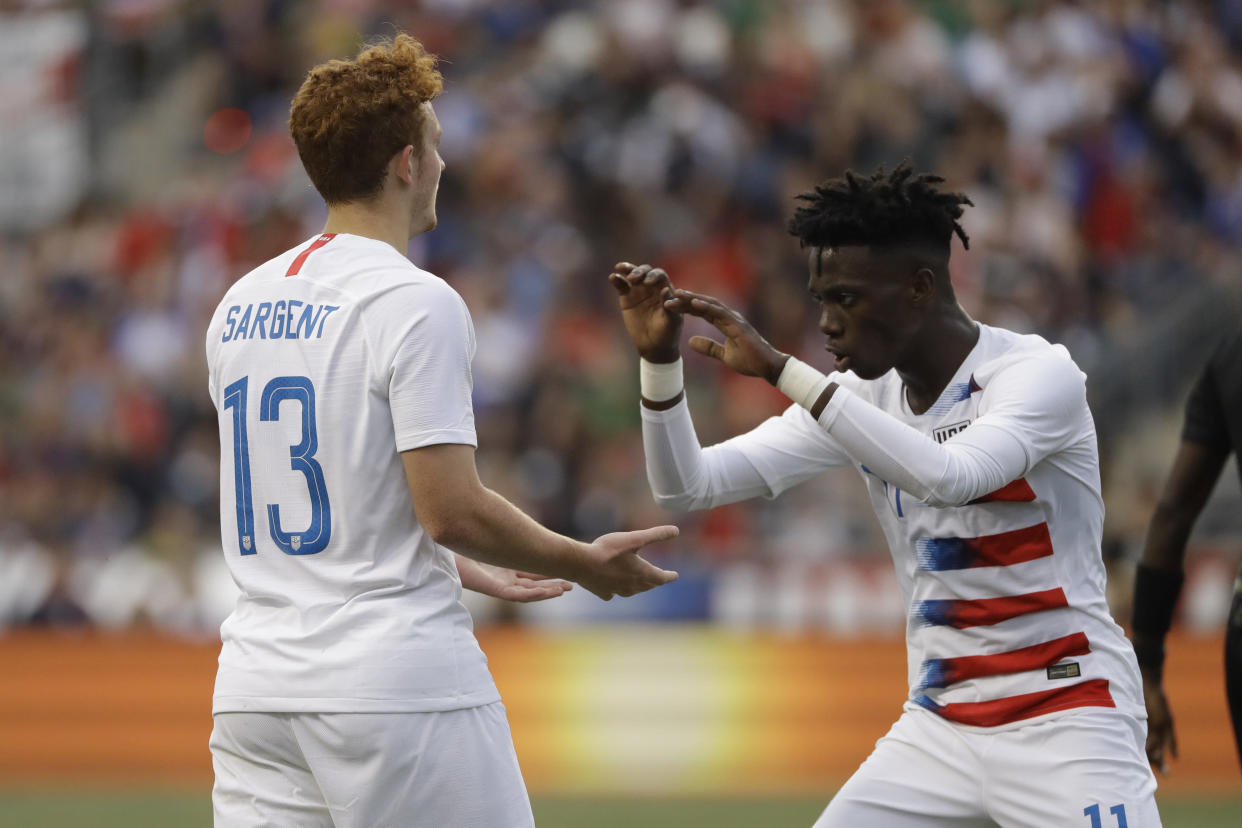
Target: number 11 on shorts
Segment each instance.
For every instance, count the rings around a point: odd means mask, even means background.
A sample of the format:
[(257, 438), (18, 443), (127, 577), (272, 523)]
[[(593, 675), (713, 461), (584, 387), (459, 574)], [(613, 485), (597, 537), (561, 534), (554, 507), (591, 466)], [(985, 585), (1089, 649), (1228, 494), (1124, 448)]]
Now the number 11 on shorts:
[[(1103, 828), (1102, 819), (1099, 804), (1094, 804), (1084, 809), (1084, 815), (1089, 817), (1091, 821), (1091, 828)], [(1109, 812), (1116, 817), (1116, 828), (1128, 828), (1125, 812), (1124, 804), (1118, 804), (1110, 807)]]

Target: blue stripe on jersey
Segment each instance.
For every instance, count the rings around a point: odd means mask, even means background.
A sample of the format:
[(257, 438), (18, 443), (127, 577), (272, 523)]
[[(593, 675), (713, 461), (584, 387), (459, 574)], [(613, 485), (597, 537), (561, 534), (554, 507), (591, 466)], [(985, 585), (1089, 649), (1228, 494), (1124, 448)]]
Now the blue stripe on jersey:
[(951, 599), (930, 599), (918, 602), (915, 608), (915, 612), (924, 626), (946, 626), (953, 625), (956, 618), (959, 601)]
[(1068, 603), (1063, 589), (1059, 587), (1032, 593), (976, 599), (930, 599), (917, 602), (912, 609), (912, 616), (921, 619), (923, 626), (952, 626), (959, 629), (977, 626), (989, 626), (1022, 615), (1067, 607)]
[(920, 678), (916, 689), (920, 690), (933, 687), (938, 688), (947, 686), (948, 680), (945, 659), (926, 659), (922, 664)]
[(927, 410), (927, 414), (936, 416), (946, 414), (956, 405), (970, 398), (971, 394), (971, 382), (955, 383), (948, 386), (937, 401)]
[(978, 558), (978, 543), (972, 543), (965, 539), (952, 537), (941, 538), (923, 537), (916, 540), (916, 554), (919, 569), (926, 571), (944, 571), (970, 568)]
[(925, 571), (943, 571), (985, 566), (1008, 566), (1054, 555), (1054, 551), (1046, 522), (1036, 525), (976, 538), (934, 537), (919, 537), (915, 543), (916, 558), (919, 568)]

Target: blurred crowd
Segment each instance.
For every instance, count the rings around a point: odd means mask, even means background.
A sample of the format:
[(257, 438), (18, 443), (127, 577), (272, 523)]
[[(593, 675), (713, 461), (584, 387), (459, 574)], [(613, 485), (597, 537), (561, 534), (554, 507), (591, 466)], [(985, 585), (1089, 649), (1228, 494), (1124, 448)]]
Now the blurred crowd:
[[(1205, 348), (1237, 316), (1242, 260), (1242, 1), (892, 0), (428, 0), (424, 2), (109, 0), (89, 4), (0, 0), (0, 383), (0, 624), (156, 626), (210, 634), (233, 600), (219, 545), (217, 420), (206, 390), (202, 335), (224, 289), (253, 266), (315, 235), (326, 216), (287, 135), (288, 101), (310, 65), (355, 52), (361, 40), (407, 29), (441, 58), (446, 90), (435, 106), (444, 129), (438, 229), (412, 242), (410, 257), (463, 294), (476, 324), (475, 398), (481, 478), (553, 528), (581, 537), (671, 519), (654, 506), (644, 477), (637, 400), (637, 364), (605, 281), (614, 261), (650, 261), (666, 267), (676, 284), (713, 293), (738, 307), (779, 347), (827, 368), (805, 289), (805, 257), (784, 228), (797, 193), (832, 175), (913, 160), (974, 200), (963, 221), (972, 243), (951, 260), (960, 300), (977, 319), (1064, 342), (1089, 374), (1109, 490), (1109, 556), (1132, 559), (1173, 446), (1178, 408)], [(864, 490), (847, 470), (773, 500), (676, 518), (684, 534), (661, 558), (684, 572), (677, 586), (606, 606), (576, 593), (546, 606), (478, 609), (540, 623), (620, 616), (834, 629), (899, 629), (903, 614)], [(786, 406), (778, 392), (687, 358), (691, 407), (705, 445), (750, 427)], [(1241, 534), (1236, 508), (1205, 522), (1222, 545)]]

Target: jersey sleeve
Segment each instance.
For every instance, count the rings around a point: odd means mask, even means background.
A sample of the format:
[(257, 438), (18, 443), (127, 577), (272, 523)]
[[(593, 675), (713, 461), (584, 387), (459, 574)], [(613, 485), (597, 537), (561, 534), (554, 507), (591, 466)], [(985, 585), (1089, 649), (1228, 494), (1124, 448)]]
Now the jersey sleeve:
[(926, 503), (938, 507), (962, 505), (995, 490), (1025, 474), (1033, 465), (1077, 439), (1083, 430), (1086, 401), (1084, 377), (1070, 360), (1057, 357), (1018, 362), (988, 375), (978, 419), (943, 445), (840, 387), (820, 415), (819, 422), (857, 462)]
[(1206, 364), (1191, 392), (1187, 402), (1182, 433), (1183, 440), (1227, 451), (1231, 446), (1227, 419), (1214, 367), (1220, 354), (1219, 350)]
[(1003, 431), (1021, 446), (1025, 456), (1025, 472), (1048, 456), (1065, 448), (1080, 437), (1084, 424), (1084, 415), (1087, 410), (1085, 376), (1071, 359), (1057, 355), (1046, 355), (1018, 360), (1005, 366), (981, 381), (983, 385), (978, 417), (972, 427), (986, 427)]
[[(471, 362), (474, 356), (475, 338), (472, 321), (463, 300), (451, 287), (438, 281), (434, 283), (408, 285), (384, 298), (390, 310), (386, 383), (397, 450), (402, 451), (438, 444), (461, 444), (477, 446), (472, 400)], [(401, 317), (400, 324), (390, 324), (394, 314)]]
[(710, 508), (758, 496), (771, 498), (830, 467), (849, 464), (849, 457), (799, 406), (792, 406), (780, 417), (773, 417), (748, 432), (705, 449), (700, 446), (685, 399), (665, 412), (642, 408), (644, 446), (649, 480), (656, 501), (666, 508), (682, 511)]

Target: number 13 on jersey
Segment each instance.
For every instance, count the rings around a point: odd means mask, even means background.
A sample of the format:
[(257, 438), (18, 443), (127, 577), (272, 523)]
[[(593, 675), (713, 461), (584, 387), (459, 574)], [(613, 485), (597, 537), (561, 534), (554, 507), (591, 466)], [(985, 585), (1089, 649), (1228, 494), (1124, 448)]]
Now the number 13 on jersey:
[[(279, 505), (270, 503), (266, 507), (271, 538), (282, 551), (291, 555), (306, 555), (321, 552), (328, 544), (331, 534), (331, 513), (323, 470), (314, 456), (318, 448), (315, 411), (315, 390), (309, 378), (299, 375), (273, 378), (264, 388), (259, 405), (259, 422), (277, 421), (280, 417), (282, 401), (298, 402), (301, 416), (301, 441), (289, 448), (291, 469), (304, 474), (310, 497), (310, 526), (302, 532), (289, 532), (281, 526)], [(234, 473), (236, 492), (236, 510), (239, 547), (242, 555), (254, 554), (256, 550), (247, 422), (247, 399), (248, 377), (243, 377), (225, 388), (224, 408), (232, 410), (234, 437)]]

